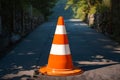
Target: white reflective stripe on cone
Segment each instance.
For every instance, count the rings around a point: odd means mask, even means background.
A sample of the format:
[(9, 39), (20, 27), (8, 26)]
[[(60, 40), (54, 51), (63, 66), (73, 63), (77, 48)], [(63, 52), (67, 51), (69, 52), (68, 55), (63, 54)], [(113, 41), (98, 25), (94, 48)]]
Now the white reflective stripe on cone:
[(66, 30), (64, 25), (57, 25), (56, 29), (55, 34), (66, 34)]
[(53, 44), (52, 45), (51, 49), (50, 54), (59, 55), (66, 55), (70, 54), (70, 49), (68, 44), (64, 45), (61, 45)]

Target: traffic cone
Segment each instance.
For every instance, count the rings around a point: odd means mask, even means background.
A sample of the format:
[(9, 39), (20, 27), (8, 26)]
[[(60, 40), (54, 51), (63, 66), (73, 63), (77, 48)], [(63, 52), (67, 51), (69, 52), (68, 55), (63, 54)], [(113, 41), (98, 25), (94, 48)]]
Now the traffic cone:
[(72, 75), (79, 74), (83, 72), (81, 69), (77, 68), (74, 67), (72, 61), (72, 59), (69, 46), (68, 42), (68, 38), (66, 32), (66, 30), (64, 24), (64, 20), (62, 16), (61, 15), (58, 19), (58, 20), (54, 36), (51, 49), (50, 52), (50, 53), (48, 61), (48, 65), (46, 66), (41, 67), (39, 70), (40, 73), (48, 75), (59, 76), (67, 76)]

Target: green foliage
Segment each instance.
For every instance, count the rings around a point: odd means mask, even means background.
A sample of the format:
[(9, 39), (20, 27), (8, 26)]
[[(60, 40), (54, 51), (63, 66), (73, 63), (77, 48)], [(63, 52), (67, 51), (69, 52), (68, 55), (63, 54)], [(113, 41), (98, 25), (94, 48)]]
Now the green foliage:
[(110, 0), (68, 0), (68, 3), (67, 1), (65, 9), (72, 8), (72, 9), (74, 13), (73, 17), (76, 18), (81, 18), (79, 19), (84, 20), (85, 19), (87, 14), (95, 14), (97, 12), (101, 12), (101, 13), (109, 9), (111, 4), (110, 5)]
[(41, 12), (45, 17), (46, 19), (51, 13), (51, 9), (54, 5), (56, 2), (56, 0), (52, 0), (48, 1), (44, 0), (31, 0), (31, 3), (33, 7), (37, 10), (39, 11), (37, 12)]
[[(16, 3), (20, 5), (19, 6), (23, 9), (21, 10), (28, 11), (31, 5), (32, 5), (33, 9), (33, 13), (36, 15), (39, 15), (37, 14), (42, 13), (46, 19), (48, 15), (49, 16), (51, 12), (51, 8), (53, 7), (56, 2), (56, 0), (48, 0), (50, 1), (42, 0), (17, 0), (18, 3)], [(11, 1), (14, 2), (14, 1), (15, 0)], [(35, 11), (35, 12), (34, 13), (34, 11)]]
[(33, 9), (33, 16), (37, 16), (41, 15), (41, 13), (38, 9), (34, 8)]
[(30, 3), (30, 1), (28, 0), (17, 0), (21, 3), (19, 3), (20, 5), (23, 9), (24, 10), (25, 10), (29, 7)]
[(103, 0), (102, 3), (102, 4), (108, 8), (112, 7), (111, 6), (111, 0)]
[[(108, 6), (108, 3), (105, 3), (106, 1), (103, 1), (100, 5), (97, 6), (97, 12), (99, 12), (99, 13), (103, 13), (107, 11), (110, 10), (110, 5)], [(110, 2), (110, 0), (109, 1)], [(108, 0), (107, 0), (108, 1)]]
[(96, 6), (92, 6), (89, 11), (90, 14), (95, 14), (96, 12)]
[(65, 9), (72, 8), (73, 13), (74, 13), (73, 17), (76, 18), (81, 18), (79, 19), (84, 20), (86, 15), (88, 11), (88, 7), (87, 2), (86, 0), (68, 0), (68, 3), (67, 1)]

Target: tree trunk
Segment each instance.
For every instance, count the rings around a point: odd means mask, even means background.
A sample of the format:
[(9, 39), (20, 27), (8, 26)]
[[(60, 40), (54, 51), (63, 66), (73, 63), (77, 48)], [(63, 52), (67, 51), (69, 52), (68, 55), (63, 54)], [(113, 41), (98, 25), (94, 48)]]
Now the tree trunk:
[[(112, 25), (114, 30), (114, 34), (115, 36), (119, 36), (120, 34), (120, 27), (119, 24), (120, 26), (119, 20), (120, 22), (120, 15), (119, 17), (120, 11), (120, 5), (119, 7), (120, 3), (120, 0), (112, 0), (111, 13), (112, 11)], [(116, 5), (116, 3), (117, 3), (117, 4)]]

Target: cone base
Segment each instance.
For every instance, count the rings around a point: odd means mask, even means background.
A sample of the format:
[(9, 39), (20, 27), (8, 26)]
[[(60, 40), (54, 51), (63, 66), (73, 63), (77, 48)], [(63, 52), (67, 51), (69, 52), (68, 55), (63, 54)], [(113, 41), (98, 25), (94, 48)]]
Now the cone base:
[(57, 69), (48, 69), (47, 66), (44, 66), (40, 68), (39, 71), (41, 74), (53, 76), (68, 76), (77, 75), (83, 73), (83, 70), (78, 68), (75, 68), (71, 70), (65, 69), (59, 69), (61, 70)]

